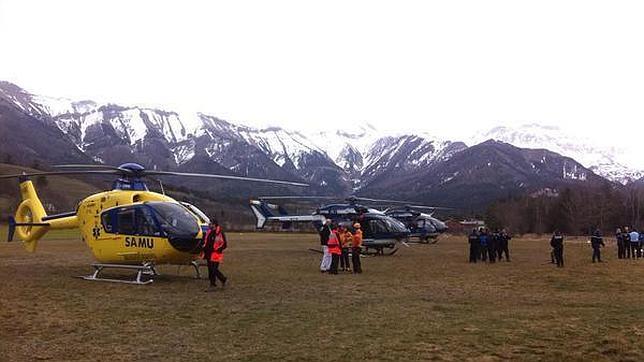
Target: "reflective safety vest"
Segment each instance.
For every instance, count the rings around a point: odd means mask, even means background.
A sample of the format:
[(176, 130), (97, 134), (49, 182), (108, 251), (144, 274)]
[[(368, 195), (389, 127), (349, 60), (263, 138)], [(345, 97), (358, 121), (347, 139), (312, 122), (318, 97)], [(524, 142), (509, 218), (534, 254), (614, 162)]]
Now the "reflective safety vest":
[(332, 232), (329, 237), (328, 244), (327, 243), (329, 253), (332, 254), (342, 254), (341, 249), (337, 233), (336, 232)]
[[(206, 235), (205, 239), (204, 248), (207, 247), (208, 242), (210, 241), (211, 233), (215, 233), (215, 238), (214, 242), (212, 246), (212, 252), (210, 256), (209, 260), (215, 262), (221, 262), (223, 259), (223, 250), (226, 246), (226, 243), (223, 236), (221, 227), (217, 226), (213, 232), (213, 230), (209, 230)], [(219, 249), (223, 249), (220, 253)]]
[(362, 246), (363, 235), (362, 230), (358, 229), (354, 232), (353, 236), (353, 240), (352, 245), (354, 248), (358, 248)]
[(352, 244), (353, 240), (353, 236), (350, 231), (345, 231), (347, 232), (343, 233), (344, 239), (342, 243), (342, 247), (345, 248), (349, 248)]

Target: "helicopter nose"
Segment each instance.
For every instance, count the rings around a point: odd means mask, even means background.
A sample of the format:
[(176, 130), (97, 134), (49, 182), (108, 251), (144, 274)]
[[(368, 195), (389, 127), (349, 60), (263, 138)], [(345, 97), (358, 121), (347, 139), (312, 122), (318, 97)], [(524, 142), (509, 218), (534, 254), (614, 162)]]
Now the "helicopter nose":
[(169, 241), (173, 248), (181, 252), (185, 252), (194, 254), (198, 254), (201, 250), (201, 246), (202, 240), (193, 236), (169, 236)]

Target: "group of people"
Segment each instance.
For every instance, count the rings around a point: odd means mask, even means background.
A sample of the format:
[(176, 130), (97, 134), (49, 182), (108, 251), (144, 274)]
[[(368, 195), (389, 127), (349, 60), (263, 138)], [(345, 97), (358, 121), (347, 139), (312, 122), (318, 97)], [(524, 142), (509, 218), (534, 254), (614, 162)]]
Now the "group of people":
[[(321, 273), (338, 274), (338, 270), (360, 274), (362, 270), (360, 258), (363, 236), (360, 223), (353, 223), (352, 228), (342, 225), (337, 225), (327, 218), (319, 231), (323, 255), (320, 266)], [(349, 255), (351, 254), (352, 269), (349, 261)]]
[(509, 241), (512, 238), (505, 228), (501, 230), (495, 229), (493, 233), (487, 228), (482, 228), (478, 229), (474, 228), (468, 237), (468, 241), (470, 248), (469, 263), (476, 263), (480, 261), (484, 262), (495, 263), (498, 259), (500, 262), (505, 254), (506, 261), (510, 262), (509, 249)]
[(643, 257), (644, 237), (644, 233), (639, 233), (635, 228), (631, 229), (627, 226), (622, 229), (620, 228), (616, 229), (617, 252), (619, 259), (634, 259)]
[[(618, 259), (631, 259), (642, 258), (644, 255), (644, 233), (640, 233), (634, 228), (625, 227), (616, 229), (616, 235), (617, 253)], [(563, 246), (564, 238), (560, 231), (555, 231), (550, 242), (552, 248), (551, 257), (551, 262), (559, 267), (564, 267)], [(601, 250), (605, 245), (601, 232), (598, 228), (592, 234), (590, 238), (590, 243), (592, 250), (592, 255), (591, 259), (593, 263), (602, 262), (601, 254)]]
[[(564, 267), (564, 237), (560, 231), (556, 229), (551, 239), (550, 244), (552, 248), (550, 256), (551, 256), (551, 263), (556, 265), (558, 267)], [(601, 262), (601, 248), (605, 246), (601, 232), (597, 229), (592, 234), (590, 238), (590, 242), (592, 250), (592, 263)]]

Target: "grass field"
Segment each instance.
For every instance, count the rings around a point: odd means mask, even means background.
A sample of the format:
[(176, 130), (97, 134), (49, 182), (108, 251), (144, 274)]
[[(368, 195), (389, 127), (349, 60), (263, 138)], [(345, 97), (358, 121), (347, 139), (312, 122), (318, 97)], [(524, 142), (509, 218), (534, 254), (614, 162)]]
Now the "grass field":
[(88, 250), (70, 234), (55, 234), (41, 244), (36, 255), (27, 254), (18, 243), (0, 243), (0, 360), (257, 360), (401, 360), (424, 359), (451, 360), (644, 360), (644, 261), (617, 261), (611, 244), (605, 252), (606, 263), (590, 264), (590, 249), (582, 240), (566, 243), (566, 268), (558, 269), (547, 263), (549, 250), (546, 239), (528, 238), (511, 241), (512, 263), (468, 265), (465, 238), (447, 237), (434, 246), (420, 245), (403, 248), (395, 256), (363, 258), (364, 275), (322, 275), (318, 270), (319, 255), (306, 250), (317, 245), (316, 235), (290, 234), (229, 234), (230, 244), (222, 270), (230, 276), (230, 286), (221, 293), (202, 293), (207, 282), (190, 279), (191, 269), (166, 266), (159, 269), (165, 275), (146, 287), (83, 281), (72, 276), (87, 274), (92, 259)]

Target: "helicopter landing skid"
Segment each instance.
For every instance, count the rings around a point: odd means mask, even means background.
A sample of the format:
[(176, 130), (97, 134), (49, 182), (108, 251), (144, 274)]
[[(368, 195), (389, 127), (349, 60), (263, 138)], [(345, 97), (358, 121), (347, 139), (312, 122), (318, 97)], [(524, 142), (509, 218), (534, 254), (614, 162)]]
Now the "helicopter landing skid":
[[(92, 281), (98, 281), (120, 283), (140, 285), (144, 285), (152, 283), (154, 279), (143, 280), (143, 276), (155, 276), (159, 275), (154, 267), (153, 263), (145, 263), (141, 265), (108, 264), (96, 263), (90, 265), (94, 268), (94, 273), (87, 276), (81, 276), (82, 279)], [(133, 280), (102, 278), (98, 275), (105, 269), (110, 269), (116, 269), (137, 270), (136, 278)]]
[(195, 274), (194, 279), (202, 279), (201, 273), (199, 267), (205, 264), (200, 264), (198, 261), (194, 260), (190, 262), (190, 265), (192, 265), (195, 271)]
[(384, 248), (375, 248), (375, 252), (372, 252), (367, 249), (364, 253), (364, 255), (375, 256), (391, 256), (397, 253), (397, 252), (399, 248), (398, 247), (394, 247), (390, 252), (385, 253)]

